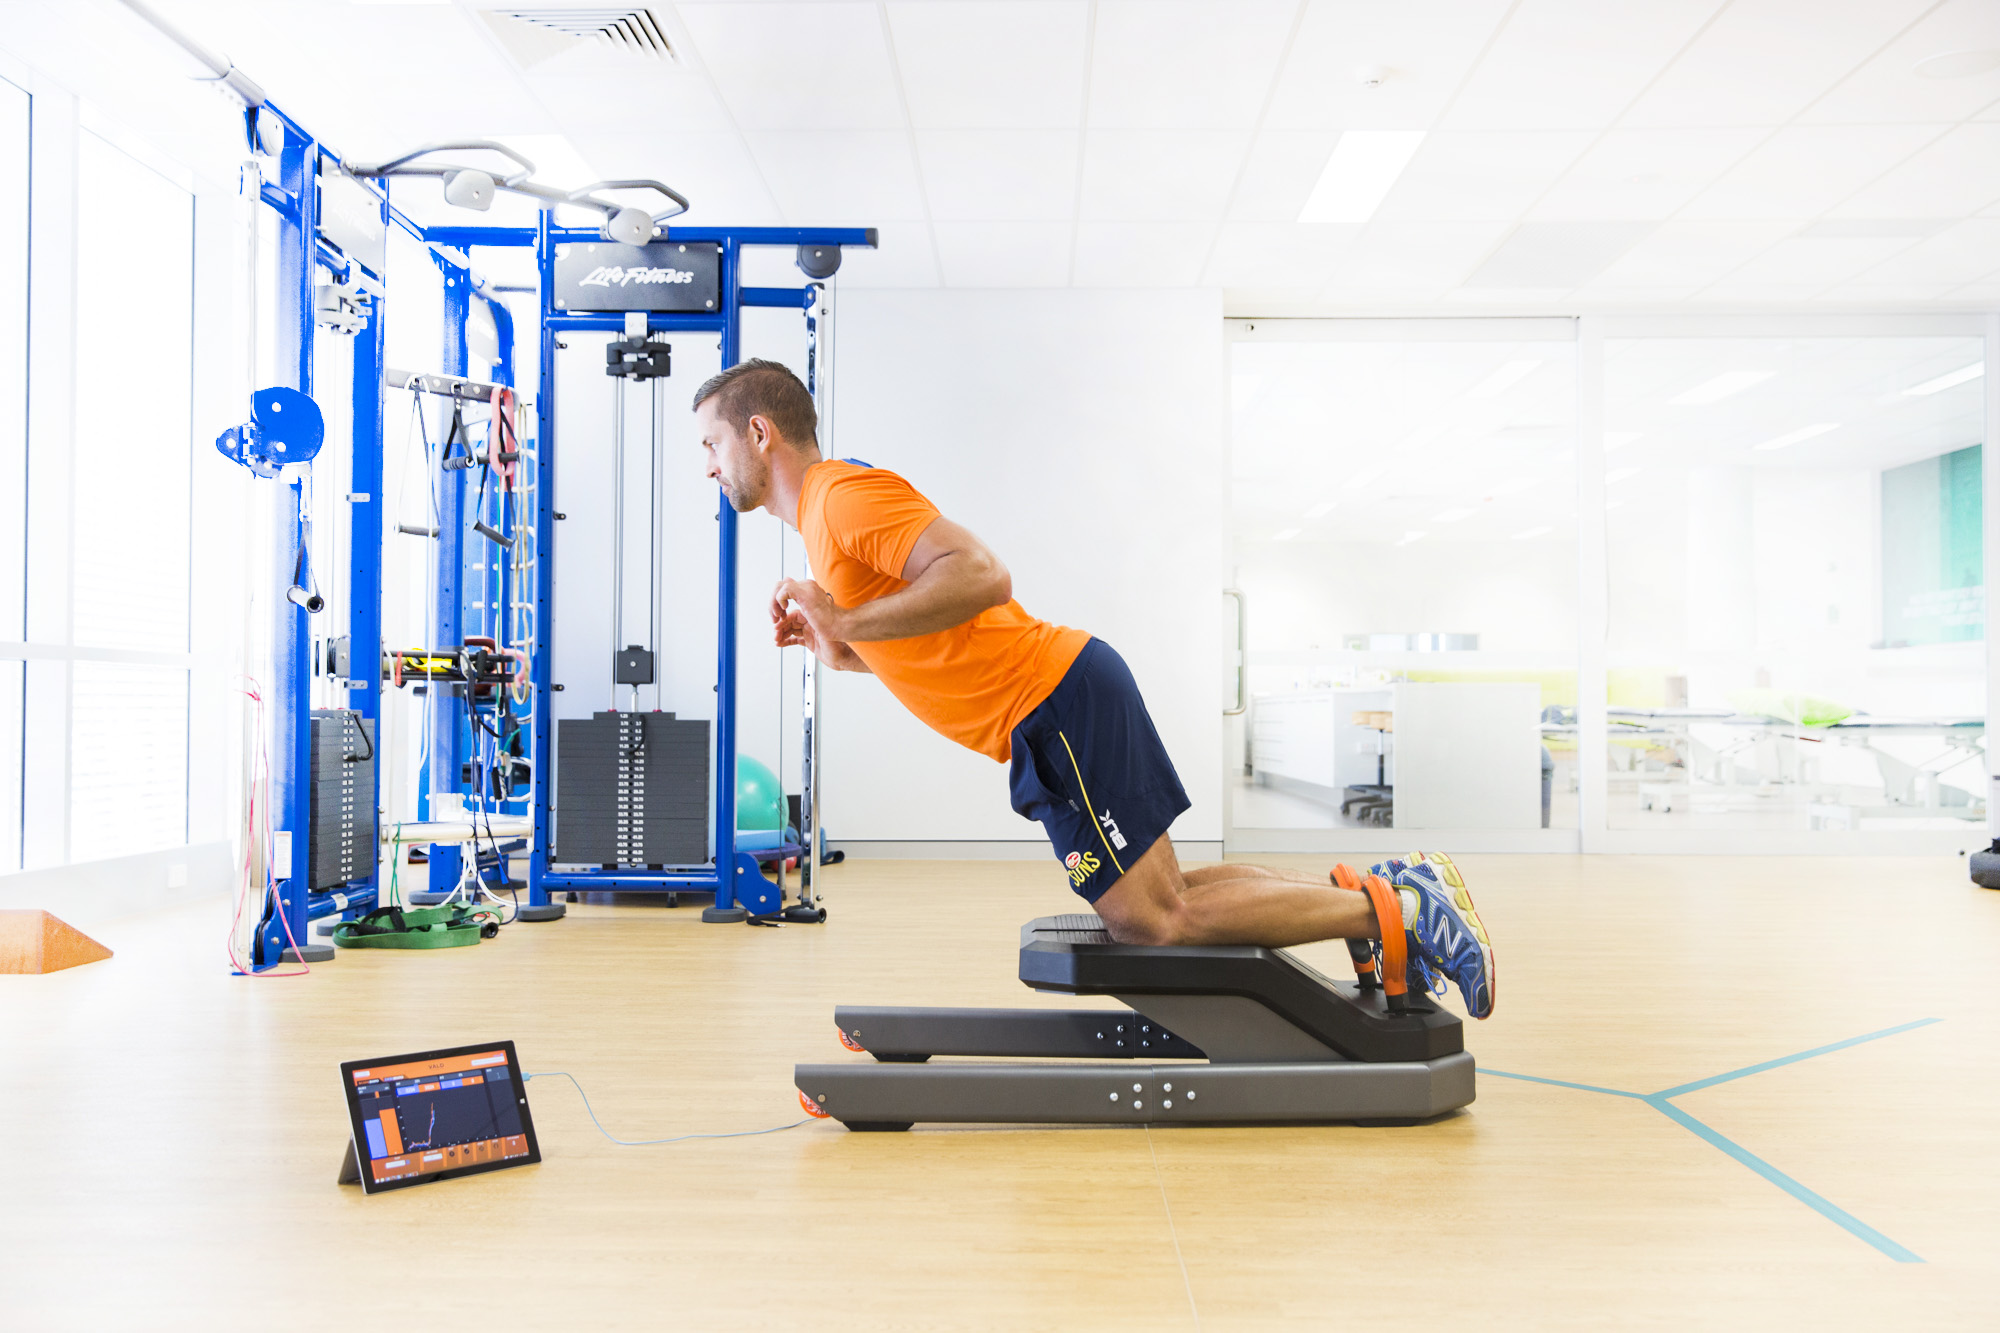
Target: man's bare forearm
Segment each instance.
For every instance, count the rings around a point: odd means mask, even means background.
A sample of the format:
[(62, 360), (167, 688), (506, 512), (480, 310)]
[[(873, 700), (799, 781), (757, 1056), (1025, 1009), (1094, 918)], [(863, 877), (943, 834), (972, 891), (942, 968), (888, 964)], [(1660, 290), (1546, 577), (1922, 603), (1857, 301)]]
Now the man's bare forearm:
[(989, 608), (1004, 604), (1011, 596), (1011, 580), (1004, 569), (967, 552), (951, 552), (933, 561), (918, 579), (896, 593), (841, 611), (838, 637), (844, 642), (874, 642), (914, 637), (934, 633), (965, 623)]

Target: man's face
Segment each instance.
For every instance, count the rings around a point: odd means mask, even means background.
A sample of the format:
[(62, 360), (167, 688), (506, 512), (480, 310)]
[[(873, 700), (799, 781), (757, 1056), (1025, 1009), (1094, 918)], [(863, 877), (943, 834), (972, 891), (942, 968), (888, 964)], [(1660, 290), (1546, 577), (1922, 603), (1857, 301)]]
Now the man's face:
[(764, 452), (757, 447), (759, 440), (764, 438), (763, 421), (754, 417), (747, 422), (748, 430), (739, 432), (717, 411), (717, 398), (704, 400), (696, 414), (698, 429), (704, 455), (706, 476), (716, 481), (737, 512), (748, 512), (761, 506), (765, 501), (770, 479), (769, 464)]

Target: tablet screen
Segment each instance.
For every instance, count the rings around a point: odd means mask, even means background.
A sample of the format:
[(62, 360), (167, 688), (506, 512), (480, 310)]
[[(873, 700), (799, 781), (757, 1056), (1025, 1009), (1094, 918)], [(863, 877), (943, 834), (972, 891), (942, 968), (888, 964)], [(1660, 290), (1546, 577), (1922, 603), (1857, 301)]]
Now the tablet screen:
[(540, 1158), (518, 1062), (511, 1041), (342, 1064), (361, 1185), (368, 1193), (442, 1178), (538, 1162)]

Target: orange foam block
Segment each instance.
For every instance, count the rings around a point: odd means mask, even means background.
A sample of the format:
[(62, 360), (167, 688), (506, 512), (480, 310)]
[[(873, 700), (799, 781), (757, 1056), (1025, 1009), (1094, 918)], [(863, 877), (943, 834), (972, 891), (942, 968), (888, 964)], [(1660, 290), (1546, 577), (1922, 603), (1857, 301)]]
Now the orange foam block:
[(0, 910), (0, 974), (43, 974), (110, 958), (113, 952), (44, 910)]

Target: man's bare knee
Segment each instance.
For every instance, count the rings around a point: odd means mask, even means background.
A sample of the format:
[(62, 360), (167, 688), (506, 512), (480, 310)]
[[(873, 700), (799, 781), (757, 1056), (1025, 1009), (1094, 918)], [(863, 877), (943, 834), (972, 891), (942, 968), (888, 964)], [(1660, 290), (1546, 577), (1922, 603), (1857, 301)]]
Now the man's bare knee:
[(1174, 946), (1185, 942), (1187, 935), (1186, 911), (1177, 905), (1171, 908), (1157, 908), (1149, 904), (1149, 910), (1130, 912), (1106, 912), (1100, 903), (1099, 913), (1113, 939), (1120, 944), (1155, 947)]

